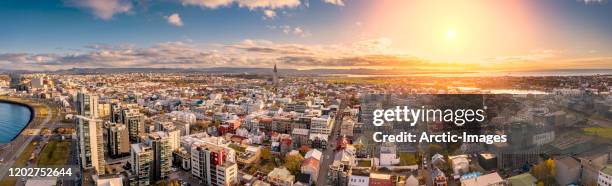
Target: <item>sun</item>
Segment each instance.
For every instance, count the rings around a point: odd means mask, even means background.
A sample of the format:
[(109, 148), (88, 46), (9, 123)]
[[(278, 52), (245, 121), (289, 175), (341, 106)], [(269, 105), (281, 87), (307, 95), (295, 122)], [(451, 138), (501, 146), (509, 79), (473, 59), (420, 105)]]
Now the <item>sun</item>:
[(457, 37), (457, 33), (455, 29), (448, 29), (445, 34), (446, 39), (449, 40), (455, 40)]

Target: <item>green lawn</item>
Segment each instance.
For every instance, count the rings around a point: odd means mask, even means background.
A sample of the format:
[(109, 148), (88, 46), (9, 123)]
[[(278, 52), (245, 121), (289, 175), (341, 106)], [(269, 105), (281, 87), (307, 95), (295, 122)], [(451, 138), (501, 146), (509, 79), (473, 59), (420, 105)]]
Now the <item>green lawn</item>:
[(270, 172), (276, 167), (278, 167), (274, 161), (272, 160), (262, 160), (261, 162), (260, 160), (258, 167), (258, 171), (260, 171), (266, 174)]
[(13, 167), (24, 167), (26, 163), (30, 158), (32, 153), (34, 150), (36, 145), (33, 143), (39, 143), (37, 142), (33, 142), (29, 144), (19, 156), (15, 161)]
[(357, 160), (357, 165), (360, 167), (371, 167), (371, 160)]
[(64, 165), (68, 159), (69, 158), (70, 150), (70, 146), (71, 142), (67, 141), (50, 141), (47, 145), (42, 151), (39, 156), (38, 164), (39, 166), (60, 165)]
[(406, 152), (400, 152), (399, 154), (400, 162), (400, 166), (404, 166), (415, 165), (416, 163), (416, 153)]
[(228, 146), (238, 152), (244, 152), (246, 148), (232, 143), (233, 144), (228, 145)]
[(612, 139), (612, 128), (587, 128), (583, 129), (586, 134), (591, 135), (595, 135), (603, 138)]

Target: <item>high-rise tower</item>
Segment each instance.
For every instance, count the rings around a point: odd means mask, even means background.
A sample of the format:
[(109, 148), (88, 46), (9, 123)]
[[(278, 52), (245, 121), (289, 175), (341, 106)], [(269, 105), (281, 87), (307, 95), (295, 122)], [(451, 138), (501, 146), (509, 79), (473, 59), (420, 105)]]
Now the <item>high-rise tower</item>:
[(75, 103), (77, 115), (79, 115), (91, 118), (97, 118), (98, 108), (98, 96), (93, 94), (89, 94), (84, 91), (81, 91), (77, 93), (76, 103)]
[(102, 121), (100, 120), (94, 119), (80, 115), (77, 115), (75, 120), (77, 125), (78, 139), (79, 144), (78, 149), (80, 157), (79, 161), (83, 169), (88, 169), (93, 168), (99, 176), (100, 175), (104, 174), (105, 166), (103, 144), (103, 135), (101, 130)]

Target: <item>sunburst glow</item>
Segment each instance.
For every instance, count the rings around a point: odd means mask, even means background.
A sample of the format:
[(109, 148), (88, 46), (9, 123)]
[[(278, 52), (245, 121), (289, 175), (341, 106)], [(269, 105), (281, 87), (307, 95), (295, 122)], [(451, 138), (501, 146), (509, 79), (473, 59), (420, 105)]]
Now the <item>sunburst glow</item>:
[(457, 34), (456, 30), (453, 29), (449, 29), (449, 31), (448, 29), (445, 35), (447, 40), (455, 40), (457, 38)]

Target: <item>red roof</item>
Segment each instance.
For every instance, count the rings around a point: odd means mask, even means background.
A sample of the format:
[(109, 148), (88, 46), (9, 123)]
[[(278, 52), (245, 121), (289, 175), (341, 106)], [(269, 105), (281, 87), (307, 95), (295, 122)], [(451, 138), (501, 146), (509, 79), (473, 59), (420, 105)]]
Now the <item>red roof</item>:
[(320, 161), (312, 157), (310, 157), (303, 161), (301, 165), (302, 167), (306, 166), (310, 166), (318, 169), (320, 162)]

